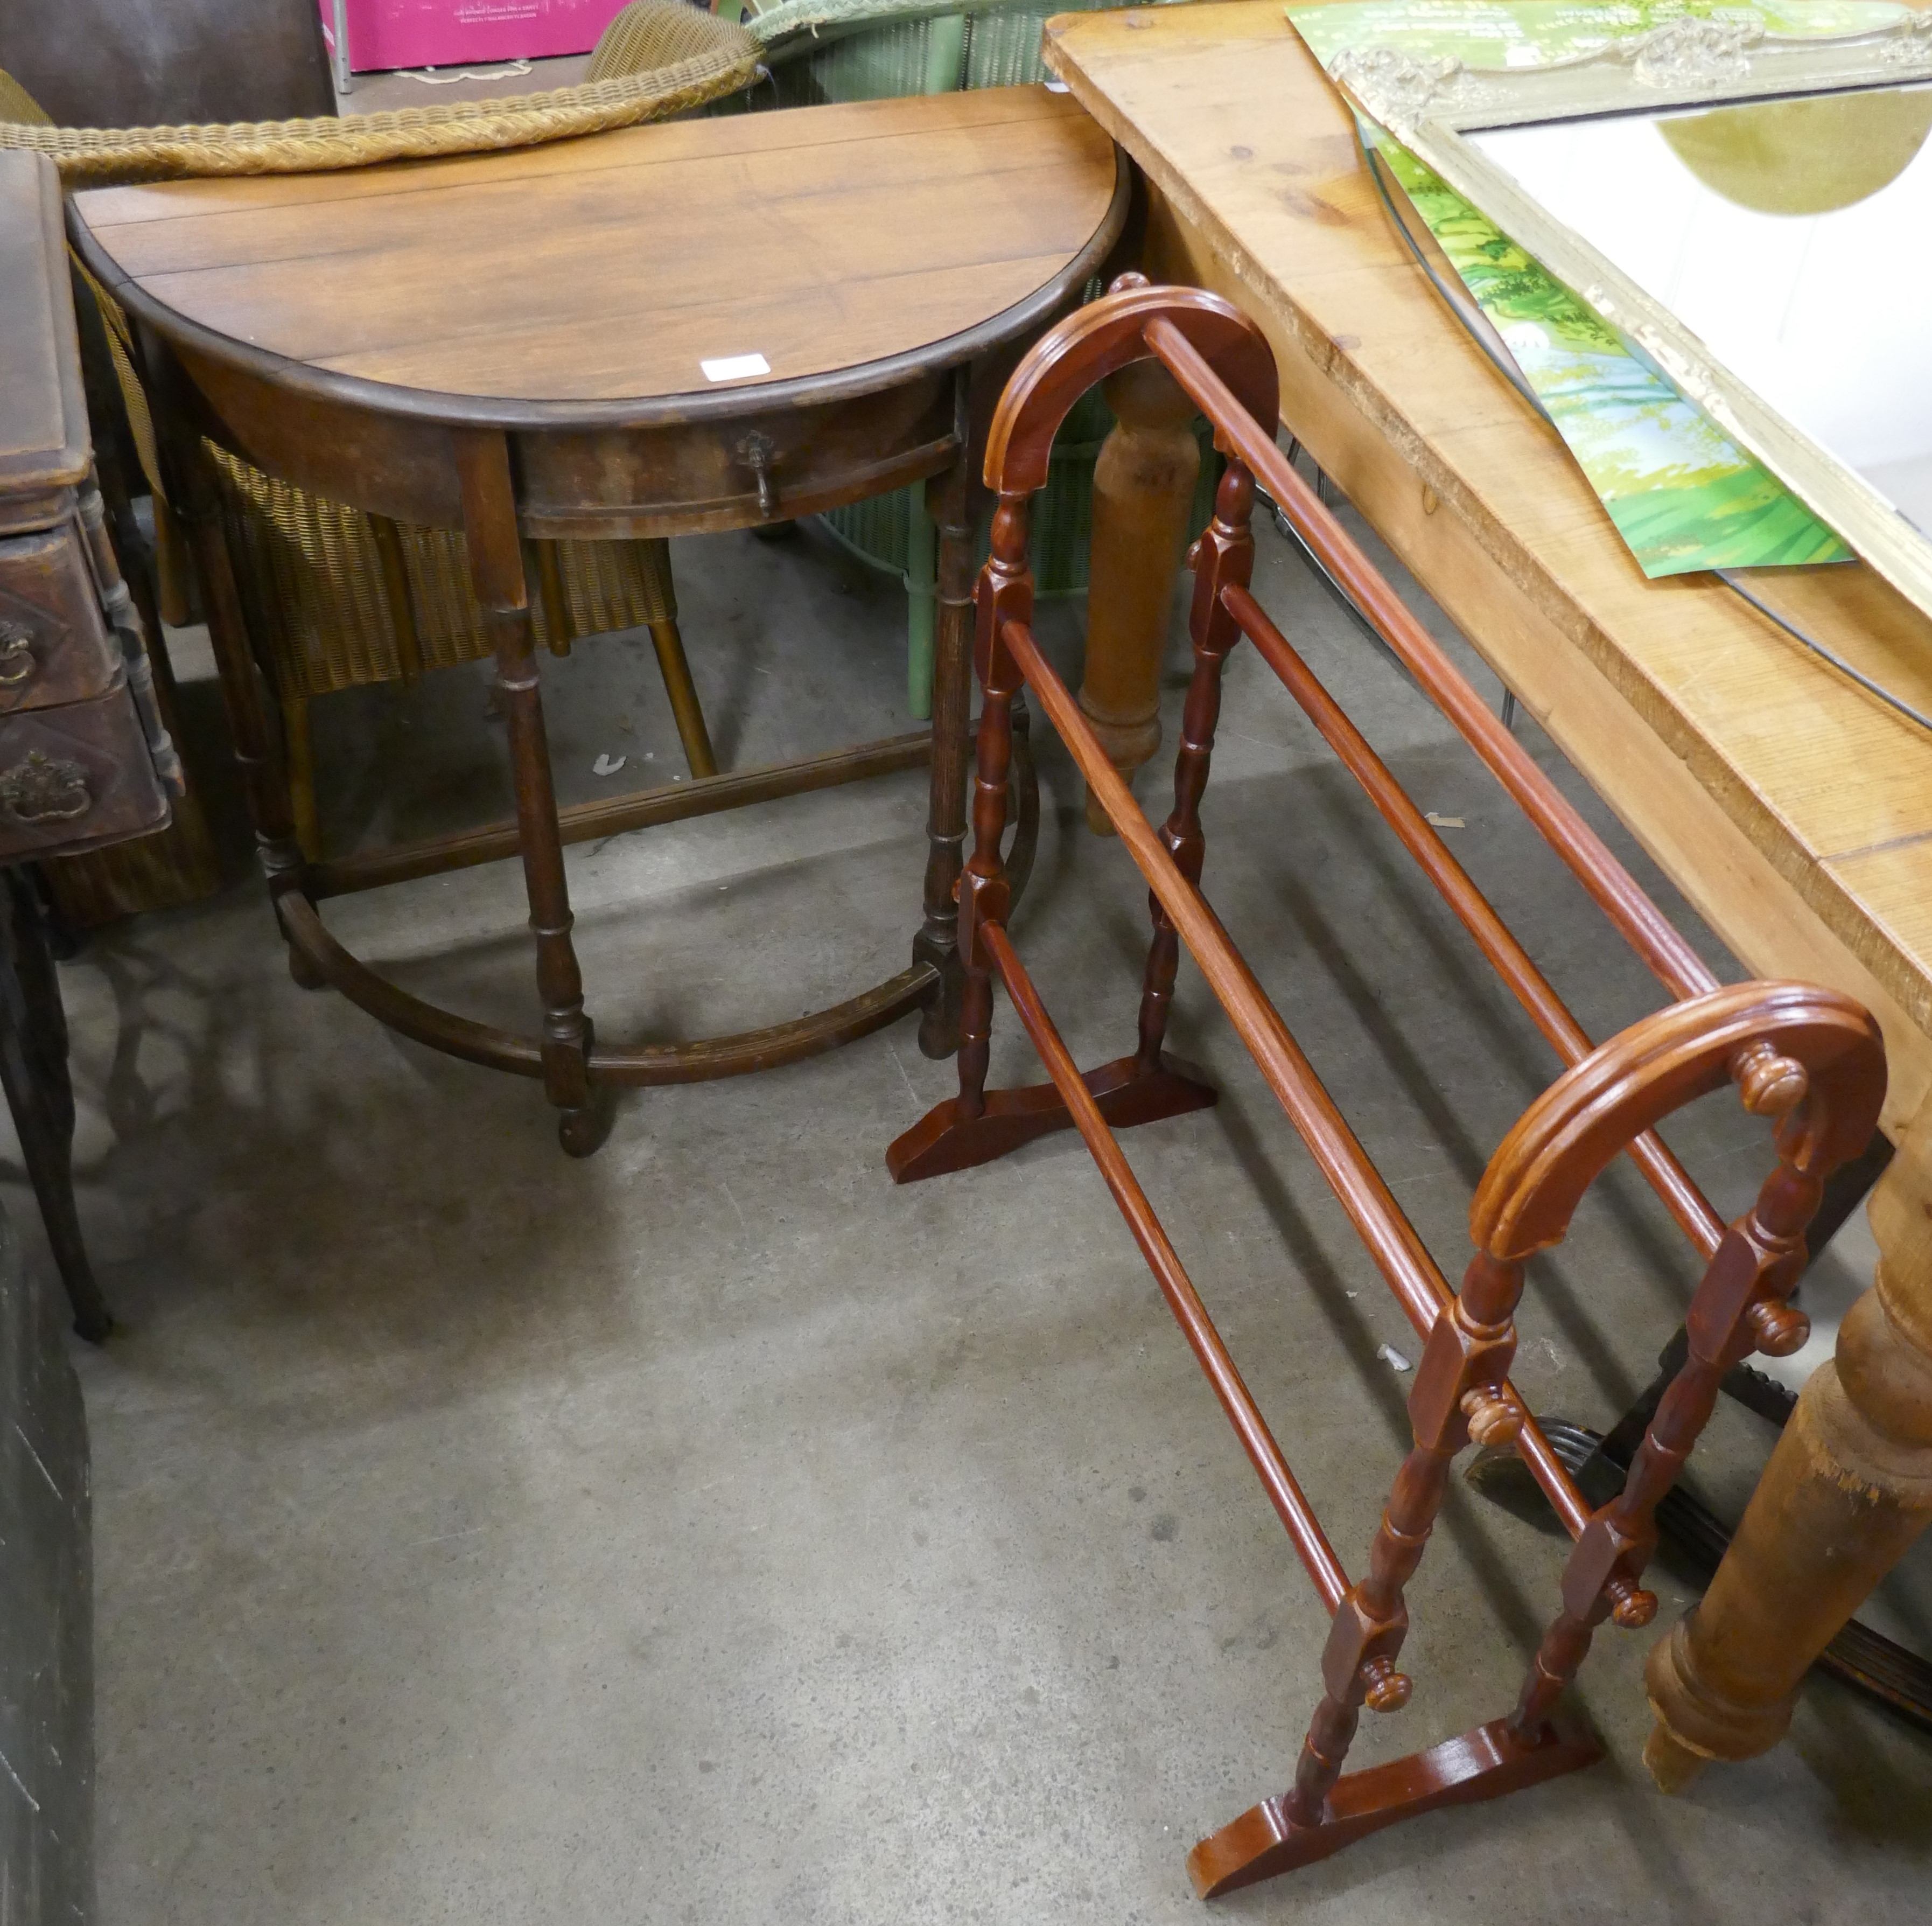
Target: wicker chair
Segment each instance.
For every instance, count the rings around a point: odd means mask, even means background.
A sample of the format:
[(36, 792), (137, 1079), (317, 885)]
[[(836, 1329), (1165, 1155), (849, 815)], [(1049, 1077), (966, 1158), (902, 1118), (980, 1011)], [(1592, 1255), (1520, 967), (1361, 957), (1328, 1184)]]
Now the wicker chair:
[[(788, 107), (1035, 83), (1048, 78), (1040, 53), (1042, 25), (1054, 14), (1166, 0), (715, 0), (718, 13), (742, 23), (764, 46), (770, 84), (749, 97), (748, 106)], [(920, 484), (830, 511), (820, 524), (858, 560), (902, 580), (909, 596), (908, 695), (915, 715), (929, 714), (934, 609), (934, 545)], [(1037, 595), (1078, 596), (1087, 589), (1094, 468), (1114, 418), (1097, 389), (1078, 401), (1053, 446), (1048, 483), (1034, 500), (1028, 551)], [(1203, 422), (1202, 477), (1190, 519), (1196, 531), (1209, 520), (1221, 467)], [(1102, 291), (1097, 281), (1087, 291), (1090, 299)]]
[[(738, 26), (676, 0), (634, 0), (605, 32), (580, 86), (504, 100), (434, 104), (378, 114), (244, 125), (110, 131), (54, 128), (19, 87), (0, 73), (0, 144), (49, 153), (70, 187), (190, 176), (319, 171), (530, 145), (661, 119), (746, 88), (760, 71), (760, 43)], [(372, 682), (416, 680), (424, 671), (486, 657), (491, 646), (470, 583), (460, 533), (398, 524), (286, 485), (211, 446), (244, 619), (280, 704), (299, 840), (312, 858), (321, 856), (308, 708), (314, 696)], [(668, 543), (659, 540), (532, 543), (539, 638), (557, 655), (582, 636), (647, 625), (692, 775), (713, 774), (716, 766), (678, 627)], [(134, 440), (154, 498), (165, 549), (166, 516), (154, 439), (125, 314), (95, 285)]]
[(717, 0), (716, 11), (742, 23), (764, 46), (778, 100), (784, 104), (802, 104), (811, 100), (878, 98), (1037, 83), (1048, 77), (1040, 56), (1041, 27), (1054, 14), (1138, 4), (1167, 4), (1168, 0)]

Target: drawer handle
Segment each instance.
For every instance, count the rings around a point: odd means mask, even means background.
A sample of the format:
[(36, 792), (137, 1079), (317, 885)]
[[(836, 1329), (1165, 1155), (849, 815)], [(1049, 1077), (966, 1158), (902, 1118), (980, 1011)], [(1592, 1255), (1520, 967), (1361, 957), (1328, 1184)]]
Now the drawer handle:
[(32, 651), (33, 632), (14, 622), (0, 622), (0, 687), (15, 687), (29, 681), (38, 666)]
[(0, 806), (19, 823), (32, 824), (72, 819), (83, 815), (92, 807), (93, 799), (87, 787), (86, 769), (74, 762), (49, 757), (35, 750), (23, 762), (0, 772)]
[(779, 457), (776, 442), (760, 431), (754, 430), (740, 442), (736, 450), (741, 464), (751, 469), (756, 483), (760, 515), (768, 522), (777, 518), (778, 497), (772, 473)]

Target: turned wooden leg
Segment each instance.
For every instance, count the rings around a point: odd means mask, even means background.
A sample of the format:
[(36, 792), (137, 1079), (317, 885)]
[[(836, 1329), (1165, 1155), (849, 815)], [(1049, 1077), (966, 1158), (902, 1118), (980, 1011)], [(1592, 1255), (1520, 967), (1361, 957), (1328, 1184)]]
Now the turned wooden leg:
[(1397, 1473), (1370, 1549), (1368, 1573), (1340, 1599), (1322, 1660), (1324, 1692), (1310, 1722), (1291, 1790), (1280, 1802), (1282, 1819), (1292, 1828), (1324, 1825), (1364, 1702), (1378, 1712), (1399, 1711), (1409, 1700), (1412, 1682), (1395, 1667), (1408, 1629), (1405, 1589), (1420, 1566), (1438, 1514), (1454, 1459), (1474, 1435), (1500, 1443), (1520, 1429), (1520, 1416), (1497, 1394), (1516, 1348), (1513, 1315), (1522, 1290), (1522, 1266), (1480, 1250), (1467, 1269), (1460, 1293), (1432, 1328), (1408, 1400), (1412, 1444)]
[(1656, 1507), (1675, 1483), (1714, 1408), (1725, 1371), (1757, 1349), (1786, 1356), (1807, 1341), (1809, 1325), (1784, 1303), (1805, 1260), (1804, 1233), (1824, 1188), (1822, 1177), (1804, 1158), (1810, 1140), (1802, 1134), (1780, 1137), (1780, 1164), (1763, 1184), (1750, 1213), (1729, 1229), (1701, 1279), (1687, 1319), (1685, 1357), (1660, 1398), (1632, 1456), (1623, 1491), (1590, 1519), (1565, 1568), (1562, 1609), (1544, 1637), (1526, 1680), (1512, 1723), (1532, 1735), (1546, 1726), (1588, 1652), (1596, 1628), (1607, 1616), (1626, 1629), (1641, 1629), (1655, 1616), (1656, 1597), (1638, 1584), (1657, 1544)]
[[(181, 396), (182, 375), (164, 343), (143, 326), (140, 335), (158, 432), (158, 444), (176, 517), (188, 539), (218, 673), (222, 699), (261, 864), (274, 900), (291, 891), (306, 894), (306, 864), (296, 832), (295, 814), (269, 693), (248, 636), (239, 594), (220, 521), (218, 499), (208, 458)], [(290, 975), (302, 988), (320, 988), (324, 978), (292, 944), (288, 951)]]
[(73, 1186), (71, 1158), (74, 1110), (68, 1065), (68, 1035), (58, 982), (41, 911), (29, 876), (21, 868), (0, 870), (0, 1077), (56, 1263), (68, 1295), (76, 1333), (92, 1342), (102, 1342), (111, 1332), (113, 1321), (94, 1278), (81, 1233)]
[(1142, 993), (1139, 1008), (1136, 1065), (1141, 1071), (1151, 1073), (1160, 1064), (1178, 972), (1179, 946), (1178, 933), (1156, 897), (1150, 891), (1149, 904), (1154, 930), (1144, 972)]
[(1400, 1711), (1411, 1696), (1411, 1682), (1394, 1666), (1408, 1624), (1403, 1589), (1420, 1564), (1454, 1456), (1451, 1449), (1418, 1442), (1404, 1461), (1371, 1547), (1370, 1576), (1352, 1590), (1338, 1611), (1323, 1659), (1324, 1691), (1305, 1735), (1292, 1789), (1281, 1802), (1284, 1816), (1294, 1826), (1316, 1826), (1328, 1816), (1328, 1798), (1340, 1777), (1365, 1702), (1378, 1711)]
[(1003, 647), (992, 650), (991, 670), (983, 680), (982, 714), (976, 735), (973, 802), (974, 856), (962, 876), (961, 958), (964, 979), (958, 1059), (959, 1094), (956, 1105), (958, 1117), (971, 1121), (984, 1116), (990, 1044), (993, 960), (980, 930), (987, 922), (1004, 922), (1010, 907), (1010, 885), (1000, 855), (1006, 825), (1012, 745), (1012, 702), (1020, 685), (1018, 672)]
[(196, 563), (224, 704), (255, 834), (259, 861), (274, 892), (300, 885), (305, 863), (296, 834), (295, 807), (273, 720), (265, 678), (249, 644), (230, 562), (218, 515), (198, 502), (184, 512)]
[[(972, 861), (959, 868), (959, 835), (934, 840), (927, 900), (930, 925), (943, 849), (959, 888), (955, 966), (962, 969), (959, 1095), (936, 1107), (888, 1147), (887, 1165), (896, 1182), (914, 1181), (985, 1162), (1073, 1121), (1053, 1083), (986, 1092), (992, 999), (991, 953), (973, 933), (981, 921), (1006, 922), (1015, 885), (1000, 858), (1016, 735), (1024, 729), (1019, 670), (1000, 638), (1004, 623), (1029, 620), (1033, 587), (1027, 563), (1026, 497), (1004, 497), (993, 521), (992, 554), (980, 583), (974, 651), (985, 697), (978, 736)], [(1218, 583), (1246, 578), (1253, 547), (1246, 522), (1252, 482), (1232, 470), (1220, 499), (1226, 512), (1203, 538), (1213, 560), (1196, 584), (1196, 661), (1176, 777), (1176, 810), (1168, 825), (1168, 846), (1198, 879), (1202, 848), (1198, 816), (1218, 711), (1220, 666), (1239, 632), (1219, 602)], [(1153, 941), (1144, 975), (1138, 1052), (1083, 1074), (1107, 1124), (1116, 1130), (1213, 1104), (1216, 1092), (1196, 1072), (1165, 1056), (1162, 1047), (1178, 959), (1178, 939), (1156, 903)], [(950, 583), (964, 575), (963, 562), (949, 563), (942, 546), (940, 686), (934, 702), (934, 822), (938, 816), (950, 649), (964, 655), (970, 604), (959, 606), (956, 630), (948, 604)], [(944, 795), (956, 796), (958, 786), (949, 778)], [(964, 730), (964, 692), (958, 708)]]
[(1876, 1281), (1840, 1327), (1834, 1356), (1807, 1384), (1704, 1600), (1652, 1651), (1646, 1677), (1656, 1724), (1645, 1759), (1660, 1786), (1676, 1790), (1711, 1759), (1741, 1760), (1768, 1750), (1784, 1734), (1804, 1673), (1869, 1592), (1932, 1520), (1932, 1146), (1922, 1123), (1907, 1134), (1868, 1206), (1880, 1253)]
[[(1252, 479), (1244, 466), (1230, 465), (1217, 491), (1215, 516), (1206, 535), (1190, 620), (1195, 662), (1184, 709), (1174, 780), (1174, 804), (1161, 835), (1178, 867), (1191, 884), (1199, 885), (1204, 860), (1204, 837), (1198, 814), (1210, 770), (1214, 741), (1221, 705), (1222, 673), (1227, 656), (1240, 638), (1240, 629), (1219, 598), (1221, 586), (1231, 582), (1245, 587), (1252, 574), (1253, 544), (1250, 524), (1253, 492)], [(1154, 931), (1144, 971), (1136, 1061), (1140, 1071), (1150, 1074), (1160, 1068), (1180, 956), (1178, 933), (1156, 896), (1150, 892), (1148, 900)]]
[(472, 584), (490, 624), (495, 651), (499, 706), (507, 726), (523, 866), (536, 951), (538, 986), (544, 1010), (542, 1053), (545, 1093), (560, 1112), (559, 1141), (572, 1155), (588, 1155), (600, 1146), (608, 1131), (608, 1107), (592, 1105), (587, 1068), (592, 1029), (584, 1011), (581, 975), (572, 937), (572, 923), (538, 682), (507, 443), (500, 434), (476, 430), (456, 438)]
[(924, 1012), (917, 1039), (923, 1055), (942, 1059), (960, 1047), (965, 984), (958, 951), (958, 915), (956, 892), (962, 871), (966, 824), (967, 747), (971, 699), (974, 609), (973, 548), (968, 472), (963, 461), (946, 475), (926, 485), (926, 503), (938, 530), (936, 647), (931, 708), (932, 748), (927, 830), (929, 846), (922, 891), (923, 922), (912, 947), (914, 961), (932, 961), (940, 972), (939, 989)]
[[(1199, 470), (1199, 451), (1192, 425), (1196, 410), (1163, 368), (1150, 361), (1124, 368), (1107, 380), (1103, 392), (1118, 419), (1100, 451), (1094, 480), (1086, 657), (1078, 704), (1115, 768), (1128, 780), (1158, 749), (1160, 680), (1173, 593)], [(1085, 805), (1088, 826), (1098, 834), (1114, 833), (1090, 792)]]
[(924, 483), (914, 483), (908, 491), (908, 536), (905, 579), (908, 599), (908, 711), (914, 720), (930, 720), (934, 671), (937, 580), (936, 528), (927, 508), (928, 488)]

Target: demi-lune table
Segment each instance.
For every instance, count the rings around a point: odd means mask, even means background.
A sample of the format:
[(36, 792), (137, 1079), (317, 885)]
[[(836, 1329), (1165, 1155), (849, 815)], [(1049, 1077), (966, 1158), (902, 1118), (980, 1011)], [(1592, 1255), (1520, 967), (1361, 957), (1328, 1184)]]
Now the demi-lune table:
[[(1842, 1326), (1835, 1358), (1811, 1378), (1701, 1606), (1653, 1652), (1648, 1678), (1660, 1726), (1648, 1756), (1661, 1780), (1677, 1783), (1703, 1759), (1748, 1757), (1776, 1742), (1810, 1663), (1932, 1516), (1932, 740), (1824, 664), (1708, 575), (1647, 583), (1564, 449), (1446, 311), (1384, 215), (1342, 104), (1274, 0), (1061, 16), (1046, 28), (1046, 62), (1138, 164), (1148, 187), (1146, 271), (1222, 293), (1258, 321), (1277, 356), (1282, 418), (1754, 975), (1814, 981), (1857, 997), (1882, 1026), (1891, 1075), (1883, 1126), (1898, 1147), (1869, 1211), (1882, 1255), (1876, 1284)], [(1923, 713), (1932, 710), (1932, 623), (1862, 566), (1756, 575), (1754, 593)]]
[[(70, 231), (87, 265), (136, 319), (174, 505), (188, 524), (260, 853), (298, 981), (332, 984), (394, 1029), (455, 1056), (542, 1080), (567, 1151), (587, 1155), (608, 1128), (601, 1086), (695, 1080), (790, 1062), (922, 1008), (921, 1047), (940, 1056), (957, 1046), (953, 891), (963, 840), (977, 428), (1024, 346), (1083, 293), (1123, 229), (1129, 176), (1110, 140), (1074, 103), (1038, 86), (692, 120), (496, 154), (338, 173), (120, 186), (76, 196)], [(628, 539), (724, 530), (793, 518), (934, 476), (939, 608), (931, 731), (560, 811), (555, 802), (533, 649), (526, 545), (555, 539)], [(463, 530), (474, 590), (489, 618), (517, 801), (514, 820), (399, 850), (310, 864), (298, 846), (278, 737), (243, 622), (209, 470), (208, 441), (284, 481), (398, 522)], [(572, 941), (564, 844), (917, 765), (931, 757), (923, 906), (909, 968), (835, 1008), (770, 1028), (684, 1044), (622, 1047), (596, 1038)], [(521, 1035), (428, 1005), (377, 975), (332, 936), (316, 908), (326, 896), (515, 854), (522, 859), (534, 938), (542, 1028)]]

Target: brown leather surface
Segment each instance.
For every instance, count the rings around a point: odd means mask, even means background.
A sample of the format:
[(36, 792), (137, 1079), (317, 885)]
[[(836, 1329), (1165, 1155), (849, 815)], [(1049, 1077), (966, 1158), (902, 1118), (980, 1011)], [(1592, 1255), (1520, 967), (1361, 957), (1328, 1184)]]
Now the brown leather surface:
[(6, 0), (0, 9), (0, 63), (61, 126), (124, 128), (171, 124), (263, 121), (334, 113), (316, 0)]

